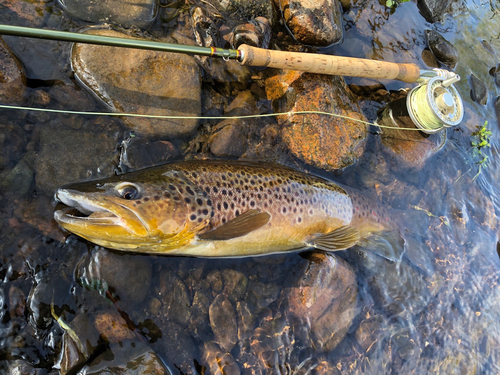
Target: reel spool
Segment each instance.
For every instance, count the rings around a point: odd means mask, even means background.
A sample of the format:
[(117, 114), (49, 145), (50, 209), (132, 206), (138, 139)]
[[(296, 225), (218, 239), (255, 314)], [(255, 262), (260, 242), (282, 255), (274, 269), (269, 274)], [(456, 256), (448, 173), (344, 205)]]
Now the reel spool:
[(412, 89), (407, 96), (406, 102), (408, 113), (415, 126), (425, 133), (432, 134), (441, 130), (445, 127), (450, 127), (458, 125), (462, 120), (464, 113), (463, 104), (460, 96), (453, 84), (461, 79), (457, 74), (447, 79), (437, 76), (430, 79), (423, 84)]
[(460, 80), (460, 76), (452, 72), (440, 69), (435, 69), (431, 71), (421, 71), (421, 75), (418, 81), (420, 85), (410, 90), (406, 98), (402, 98), (390, 103), (379, 112), (377, 123), (385, 123), (390, 126), (398, 126), (408, 127), (411, 123), (422, 132), (429, 134), (434, 134), (445, 128), (458, 125), (463, 119), (464, 111), (463, 104), (457, 89), (452, 85)]

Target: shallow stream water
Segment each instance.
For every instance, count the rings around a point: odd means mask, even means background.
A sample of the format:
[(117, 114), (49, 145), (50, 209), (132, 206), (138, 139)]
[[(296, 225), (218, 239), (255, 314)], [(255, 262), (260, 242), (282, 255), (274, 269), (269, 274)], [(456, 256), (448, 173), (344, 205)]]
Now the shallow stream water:
[[(411, 243), (413, 264), (396, 267), (384, 260), (347, 251), (341, 254), (357, 271), (359, 292), (357, 314), (345, 339), (332, 351), (324, 353), (297, 340), (281, 352), (276, 342), (277, 359), (263, 373), (312, 373), (319, 363), (328, 362), (338, 373), (449, 374), (500, 374), (500, 286), (499, 229), (500, 195), (499, 128), (494, 105), (499, 90), (488, 71), (500, 62), (500, 4), (488, 1), (467, 1), (441, 23), (430, 24), (420, 15), (415, 2), (404, 2), (392, 11), (378, 1), (362, 0), (344, 13), (344, 41), (340, 44), (320, 51), (325, 53), (417, 64), (423, 68), (422, 54), (426, 46), (424, 30), (435, 29), (458, 49), (459, 59), (456, 71), (463, 78), (456, 85), (464, 103), (465, 115), (462, 124), (447, 131), (446, 143), (419, 171), (402, 168), (395, 159), (381, 155), (380, 135), (373, 126), (363, 155), (355, 164), (335, 174), (313, 169), (317, 173), (356, 189), (394, 209), (403, 211)], [(100, 311), (122, 311), (133, 321), (143, 337), (174, 373), (203, 373), (201, 347), (204, 341), (212, 339), (208, 320), (205, 328), (195, 332), (190, 306), (178, 306), (184, 292), (189, 305), (199, 284), (217, 290), (212, 277), (228, 274), (243, 276), (248, 286), (269, 296), (270, 303), (260, 307), (259, 316), (276, 317), (280, 309), (278, 296), (287, 286), (288, 274), (303, 258), (297, 253), (259, 258), (217, 260), (178, 258), (109, 253), (103, 266), (117, 278), (135, 278), (127, 268), (137, 264), (150, 273), (140, 276), (151, 282), (148, 290), (132, 285), (116, 301), (98, 285), (82, 285), (81, 269), (87, 269), (87, 281), (100, 280), (99, 271), (91, 275), (92, 263), (104, 262), (93, 245), (59, 230), (52, 219), (54, 204), (50, 195), (38, 189), (30, 173), (14, 190), (4, 185), (0, 191), (0, 369), (7, 372), (17, 360), (29, 364), (35, 373), (50, 373), (57, 361), (63, 329), (51, 318), (50, 303), (69, 321), (78, 313), (93, 315)], [(55, 93), (60, 86), (79, 91), (68, 63), (69, 47), (66, 43), (24, 40), (5, 36), (5, 41), (25, 66), (29, 87), (28, 96), (44, 91)], [(40, 130), (52, 124), (67, 123), (77, 129), (83, 120), (75, 120), (71, 115), (45, 114), (0, 110), (0, 119), (7, 124), (15, 124), (18, 137), (7, 137), (4, 147), (20, 138), (18, 149), (2, 173), (3, 178), (27, 155), (40, 148)], [(55, 2), (40, 3), (38, 26), (64, 30), (78, 26)], [(486, 121), (492, 133), (490, 147), (483, 151), (490, 161), (479, 170), (478, 163), (482, 157), (474, 153), (471, 134)], [(487, 83), (489, 98), (485, 106), (471, 100), (470, 73)], [(173, 286), (180, 289), (168, 311), (170, 319), (159, 317), (153, 305)], [(368, 100), (361, 102), (368, 118), (373, 122), (382, 104)], [(383, 81), (387, 91), (413, 87), (396, 81)], [(31, 24), (7, 14), (0, 14), (0, 22)], [(281, 341), (293, 342), (284, 328), (276, 325)], [(63, 108), (75, 104), (61, 99), (50, 103)], [(166, 273), (171, 286), (160, 289)], [(68, 145), (67, 159), (75, 158), (70, 149), (80, 145)], [(52, 164), (44, 167), (58, 169), (58, 160), (49, 160)], [(186, 140), (172, 140), (181, 150)], [(355, 78), (346, 78), (347, 84), (363, 82)], [(298, 168), (311, 169), (300, 161), (295, 161)], [(371, 340), (359, 339), (366, 331)], [(62, 136), (54, 130), (53, 139)], [(181, 357), (182, 367), (174, 365)]]

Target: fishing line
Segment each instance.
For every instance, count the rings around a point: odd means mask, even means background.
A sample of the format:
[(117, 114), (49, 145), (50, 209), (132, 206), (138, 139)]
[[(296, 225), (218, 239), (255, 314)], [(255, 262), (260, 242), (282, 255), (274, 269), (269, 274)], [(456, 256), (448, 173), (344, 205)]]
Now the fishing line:
[(275, 117), (285, 115), (301, 115), (312, 114), (325, 115), (353, 121), (368, 125), (372, 125), (381, 128), (410, 131), (419, 131), (422, 129), (412, 128), (404, 128), (388, 126), (370, 122), (351, 117), (323, 111), (307, 111), (285, 112), (265, 114), (260, 114), (236, 116), (185, 116), (163, 115), (153, 115), (129, 113), (90, 112), (52, 109), (29, 107), (6, 105), (0, 105), (1, 109), (23, 110), (32, 111), (79, 115), (102, 116), (114, 116), (135, 117), (161, 119), (188, 119), (211, 120), (242, 119), (270, 117)]

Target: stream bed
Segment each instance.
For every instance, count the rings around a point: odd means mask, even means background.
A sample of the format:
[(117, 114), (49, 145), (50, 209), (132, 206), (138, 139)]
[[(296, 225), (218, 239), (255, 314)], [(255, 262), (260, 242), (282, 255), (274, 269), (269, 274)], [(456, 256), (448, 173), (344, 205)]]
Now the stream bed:
[[(427, 30), (436, 31), (455, 47), (457, 60), (453, 70), (462, 78), (455, 85), (462, 98), (465, 113), (462, 123), (431, 137), (406, 138), (405, 132), (391, 133), (372, 125), (364, 126), (354, 120), (376, 121), (378, 111), (416, 85), (395, 81), (301, 75), (275, 70), (251, 69), (220, 60), (138, 53), (107, 52), (106, 47), (73, 47), (70, 43), (4, 36), (0, 48), (0, 62), (11, 75), (0, 80), (0, 104), (90, 112), (132, 112), (206, 117), (173, 121), (0, 109), (0, 372), (10, 374), (237, 374), (500, 374), (500, 192), (500, 141), (497, 67), (500, 63), (500, 2), (469, 0), (454, 2), (438, 21), (422, 15), (422, 0), (388, 4), (381, 0), (344, 1), (336, 5), (342, 33), (334, 29), (335, 44), (311, 46), (310, 38), (302, 43), (293, 23), (286, 24), (277, 3), (261, 1), (126, 2), (119, 13), (115, 5), (98, 11), (74, 2), (5, 0), (0, 3), (0, 23), (71, 31), (106, 28), (106, 32), (193, 45), (228, 45), (248, 35), (267, 48), (339, 55), (418, 65), (421, 69), (446, 68), (429, 49)], [(62, 230), (53, 219), (55, 190), (66, 183), (90, 180), (183, 159), (239, 159), (278, 163), (341, 183), (394, 211), (405, 225), (406, 255), (395, 263), (359, 246), (332, 255), (313, 250), (233, 259), (212, 259), (135, 254), (104, 249)], [(205, 119), (209, 117), (286, 112), (290, 110), (329, 110), (351, 119), (330, 119), (317, 114), (246, 119)]]

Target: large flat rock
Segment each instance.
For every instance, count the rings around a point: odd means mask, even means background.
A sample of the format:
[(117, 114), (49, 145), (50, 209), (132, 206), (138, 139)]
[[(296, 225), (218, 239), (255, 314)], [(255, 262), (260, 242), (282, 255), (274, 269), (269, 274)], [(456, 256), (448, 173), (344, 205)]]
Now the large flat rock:
[[(180, 54), (94, 45), (74, 44), (71, 60), (75, 74), (79, 81), (115, 112), (122, 112), (154, 115), (199, 116), (201, 109), (201, 80), (198, 66), (192, 57)], [(139, 133), (149, 138), (164, 138), (184, 136), (194, 131), (198, 124), (198, 119), (178, 119), (172, 120), (131, 117), (123, 117), (126, 124)], [(94, 29), (85, 31), (86, 33), (126, 38), (133, 38), (128, 35), (108, 29)]]

